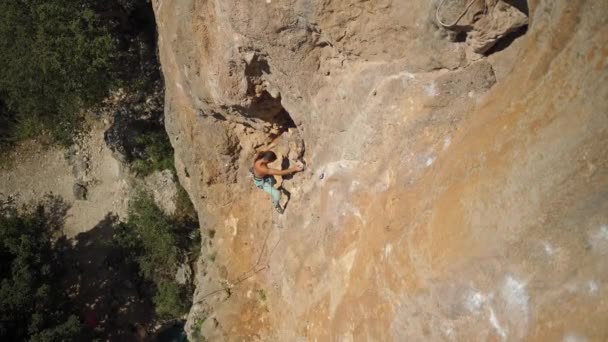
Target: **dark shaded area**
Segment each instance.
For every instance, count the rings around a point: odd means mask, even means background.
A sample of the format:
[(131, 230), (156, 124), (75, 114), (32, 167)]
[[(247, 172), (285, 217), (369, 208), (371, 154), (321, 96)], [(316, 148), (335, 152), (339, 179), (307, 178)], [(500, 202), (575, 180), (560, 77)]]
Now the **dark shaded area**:
[[(258, 55), (254, 55), (251, 61), (246, 65), (245, 70), (245, 75), (252, 77), (259, 77), (265, 74), (270, 74), (270, 67), (267, 61), (259, 56)], [(248, 89), (249, 94), (255, 94), (255, 89), (252, 83)]]
[[(197, 259), (200, 241), (190, 233), (198, 231), (188, 198), (180, 198), (177, 204), (179, 213), (172, 217), (164, 216), (151, 201), (150, 208), (157, 216), (152, 216), (144, 211), (133, 211), (130, 205), (130, 222), (121, 223), (116, 215), (109, 213), (92, 229), (71, 239), (66, 238), (62, 233), (69, 205), (59, 197), (49, 195), (30, 209), (18, 209), (13, 198), (6, 198), (0, 195), (0, 315), (0, 341), (40, 340), (49, 341), (150, 341), (158, 323), (173, 325), (158, 340), (172, 341), (182, 337), (183, 322), (175, 322), (175, 317), (181, 317), (184, 311), (173, 317), (161, 315), (162, 310), (167, 311), (173, 304), (188, 309), (193, 288), (191, 283), (180, 285), (175, 284), (175, 272), (179, 263)], [(163, 242), (174, 239), (167, 249), (176, 254), (168, 261), (155, 250), (157, 243), (153, 238), (160, 238)], [(174, 233), (170, 239), (157, 233), (156, 227), (146, 228), (160, 221)], [(164, 280), (160, 283), (155, 279), (146, 277), (141, 261), (147, 258), (150, 269)], [(187, 297), (177, 300), (162, 289), (178, 288)], [(137, 241), (144, 234), (153, 239)], [(127, 243), (121, 243), (120, 237), (128, 237)], [(138, 218), (131, 223), (131, 214)]]
[(529, 12), (528, 1), (526, 0), (504, 0), (511, 5), (516, 8), (527, 16), (529, 17)]
[(155, 81), (162, 79), (157, 56), (157, 35), (155, 18), (151, 2), (147, 0), (117, 0), (103, 1), (97, 0), (92, 2), (93, 7), (98, 15), (105, 19), (104, 23), (118, 42), (119, 51), (123, 52), (115, 63), (121, 67), (119, 71), (120, 79), (124, 82), (129, 83), (144, 91), (150, 91)]
[(254, 117), (269, 122), (274, 123), (285, 129), (297, 127), (287, 110), (282, 106), (280, 94), (274, 97), (266, 90), (261, 77), (265, 74), (271, 74), (271, 69), (267, 61), (261, 56), (254, 54), (252, 58), (247, 64), (245, 68), (245, 73), (248, 82), (247, 95), (252, 98), (250, 106), (238, 108), (245, 116)]
[(112, 27), (118, 35), (120, 48), (130, 52), (123, 55), (120, 64), (130, 67), (123, 68), (121, 76), (129, 87), (129, 91), (135, 95), (128, 96), (114, 113), (111, 127), (104, 134), (105, 143), (113, 151), (116, 158), (131, 165), (131, 169), (140, 176), (145, 176), (157, 170), (173, 169), (173, 149), (164, 127), (164, 87), (157, 52), (157, 33), (154, 13), (150, 2), (143, 0), (114, 0), (97, 4), (97, 10), (112, 21)]
[(173, 169), (173, 150), (168, 136), (164, 128), (164, 117), (161, 109), (148, 112), (146, 116), (141, 115), (127, 107), (123, 107), (115, 112), (112, 125), (108, 128), (104, 134), (104, 141), (118, 160), (126, 163), (130, 163), (135, 172), (142, 176), (146, 176), (156, 170)]
[(11, 198), (0, 198), (0, 257), (2, 261), (0, 265), (0, 341), (19, 341), (26, 340), (49, 341), (72, 340), (81, 333), (81, 326), (70, 308), (69, 299), (62, 290), (60, 279), (67, 269), (60, 252), (53, 243), (53, 237), (60, 233), (69, 207), (60, 197), (46, 196), (39, 204), (26, 208), (18, 209)]
[(285, 130), (289, 129), (290, 128), (297, 128), (297, 126), (293, 120), (290, 114), (284, 109), (275, 117), (275, 122), (276, 122)]
[(137, 339), (137, 331), (133, 326), (139, 326), (149, 331), (154, 318), (154, 306), (151, 300), (152, 295), (152, 286), (141, 278), (135, 265), (127, 260), (125, 252), (113, 243), (113, 236), (120, 223), (115, 215), (109, 214), (90, 231), (77, 235), (73, 241), (62, 238), (57, 244), (63, 255), (65, 264), (70, 265), (64, 276), (62, 286), (69, 295), (71, 310), (80, 317), (83, 327), (83, 339), (90, 340), (100, 338), (112, 341), (133, 341)]
[(2, 262), (0, 269), (0, 340), (7, 341), (35, 340), (56, 341), (86, 340), (135, 341), (137, 337), (132, 328), (133, 324), (149, 330), (154, 318), (154, 306), (151, 300), (153, 287), (139, 276), (137, 268), (125, 258), (126, 254), (120, 247), (113, 243), (113, 236), (119, 224), (116, 216), (109, 214), (91, 230), (77, 235), (72, 241), (61, 234), (69, 206), (60, 197), (48, 196), (32, 209), (18, 209), (7, 199), (1, 200), (0, 224), (2, 229), (0, 233), (0, 255)]
[(291, 196), (291, 192), (290, 192), (283, 187), (282, 187), (279, 189), (286, 198), (286, 200), (284, 205), (282, 209), (285, 210), (286, 210), (288, 205), (290, 202)]
[(212, 116), (213, 117), (218, 120), (222, 121), (226, 121), (227, 120), (226, 117), (218, 113), (213, 113)]
[(14, 114), (10, 113), (2, 100), (2, 96), (0, 93), (0, 146), (7, 146), (11, 141), (11, 127), (13, 127), (15, 123)]
[(463, 31), (459, 32), (458, 32), (454, 38), (454, 42), (461, 42), (461, 43), (466, 41), (467, 36), (467, 32)]
[(166, 327), (161, 328), (160, 332), (157, 334), (156, 341), (161, 342), (187, 342), (187, 336), (184, 331), (185, 322), (175, 322)]

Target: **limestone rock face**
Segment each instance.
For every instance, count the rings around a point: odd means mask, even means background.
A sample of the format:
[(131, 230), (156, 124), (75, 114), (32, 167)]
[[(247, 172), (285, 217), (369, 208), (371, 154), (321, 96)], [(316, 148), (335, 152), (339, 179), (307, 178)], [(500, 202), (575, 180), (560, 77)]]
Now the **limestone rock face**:
[[(608, 227), (608, 80), (606, 46), (608, 42), (608, 1), (534, 0), (521, 7), (521, 1), (477, 1), (475, 5), (494, 4), (483, 11), (473, 10), (462, 18), (466, 39), (450, 40), (434, 20), (438, 2), (427, 1), (287, 0), (244, 1), (230, 0), (155, 0), (160, 54), (166, 86), (165, 123), (175, 149), (177, 173), (197, 208), (205, 239), (194, 276), (197, 287), (187, 326), (191, 339), (283, 341), (380, 340), (561, 340), (571, 336), (602, 341), (608, 337), (608, 274)], [(277, 168), (305, 162), (307, 170), (279, 181), (291, 195), (284, 215), (275, 214), (267, 194), (255, 188), (249, 174), (254, 151), (280, 133)], [(528, 22), (527, 33), (511, 42), (507, 33)]]

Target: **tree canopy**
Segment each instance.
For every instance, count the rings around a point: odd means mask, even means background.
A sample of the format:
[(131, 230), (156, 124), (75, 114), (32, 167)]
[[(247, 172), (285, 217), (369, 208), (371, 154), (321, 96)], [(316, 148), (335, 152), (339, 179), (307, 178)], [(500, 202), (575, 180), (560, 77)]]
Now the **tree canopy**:
[(151, 47), (156, 43), (150, 38), (145, 16), (151, 14), (150, 4), (145, 0), (0, 0), (0, 121), (4, 129), (0, 129), (0, 139), (6, 142), (34, 137), (46, 128), (59, 143), (69, 143), (73, 133), (81, 121), (80, 111), (99, 103), (113, 86), (130, 81), (134, 70), (139, 71), (133, 64), (142, 64), (137, 46), (142, 41)]
[(52, 215), (42, 206), (24, 213), (19, 213), (13, 207), (3, 205), (0, 214), (0, 257), (2, 261), (0, 265), (0, 340), (7, 341), (29, 340), (34, 341), (58, 341), (71, 340), (80, 333), (81, 324), (75, 315), (70, 315), (66, 308), (67, 298), (59, 284), (63, 266), (60, 255), (53, 246), (52, 236), (56, 226), (53, 222)]

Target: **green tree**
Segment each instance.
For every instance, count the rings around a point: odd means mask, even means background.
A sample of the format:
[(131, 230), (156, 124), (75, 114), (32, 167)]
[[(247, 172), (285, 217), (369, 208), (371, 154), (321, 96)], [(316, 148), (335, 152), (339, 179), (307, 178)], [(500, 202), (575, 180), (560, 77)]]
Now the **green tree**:
[(98, 14), (93, 10), (90, 2), (83, 0), (0, 0), (0, 92), (8, 110), (14, 117), (13, 139), (21, 139), (35, 137), (43, 127), (47, 128), (59, 142), (69, 143), (72, 133), (81, 121), (79, 110), (98, 103), (107, 93), (112, 81), (113, 60), (118, 54), (116, 42)]
[(158, 63), (156, 59), (156, 44), (155, 25), (151, 3), (147, 0), (0, 0), (0, 103), (0, 144), (35, 137), (47, 130), (57, 143), (70, 144), (74, 132), (81, 127), (83, 110), (98, 105), (112, 87), (118, 86), (143, 90), (159, 77)]
[(43, 206), (39, 206), (36, 210), (20, 213), (13, 207), (4, 203), (0, 207), (0, 257), (2, 261), (0, 268), (0, 341), (31, 339), (33, 341), (61, 341), (73, 339), (80, 331), (80, 324), (75, 316), (69, 315), (65, 309), (67, 302), (59, 283), (62, 266), (61, 259), (53, 247), (52, 234), (56, 225)]
[(179, 264), (183, 261), (186, 250), (180, 242), (180, 236), (185, 235), (178, 223), (172, 218), (167, 216), (155, 203), (151, 195), (145, 192), (141, 191), (130, 200), (128, 223), (119, 228), (115, 236), (115, 242), (127, 253), (126, 259), (136, 260), (141, 276), (154, 284), (155, 292), (153, 299), (158, 316), (166, 318), (179, 318), (187, 312), (191, 301), (189, 294), (190, 287), (176, 284), (175, 277)]

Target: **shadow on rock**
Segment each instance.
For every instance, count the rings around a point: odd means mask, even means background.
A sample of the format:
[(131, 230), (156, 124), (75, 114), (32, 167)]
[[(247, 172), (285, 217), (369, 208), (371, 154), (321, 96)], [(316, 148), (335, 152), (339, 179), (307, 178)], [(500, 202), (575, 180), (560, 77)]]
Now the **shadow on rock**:
[(69, 295), (75, 314), (79, 315), (84, 323), (87, 337), (94, 338), (102, 338), (113, 341), (130, 341), (140, 339), (147, 326), (152, 322), (154, 314), (154, 307), (150, 299), (149, 286), (137, 275), (137, 269), (133, 263), (126, 260), (122, 251), (112, 241), (115, 228), (119, 226), (118, 217), (109, 213), (91, 230), (77, 235), (74, 240), (61, 239), (58, 243), (62, 248), (66, 266), (65, 283), (64, 287)]

